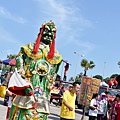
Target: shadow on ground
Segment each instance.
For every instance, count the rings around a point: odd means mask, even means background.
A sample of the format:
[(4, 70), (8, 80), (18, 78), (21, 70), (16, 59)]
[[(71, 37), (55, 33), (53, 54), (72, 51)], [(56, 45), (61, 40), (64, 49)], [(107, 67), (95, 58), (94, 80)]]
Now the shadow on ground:
[(3, 101), (1, 99), (0, 101), (0, 105), (3, 105)]
[(47, 117), (50, 119), (55, 120), (59, 120), (60, 118), (60, 116), (56, 114), (52, 113), (49, 113), (51, 114)]
[(53, 116), (49, 116), (48, 119), (55, 120), (59, 120), (61, 119)]
[(83, 112), (77, 109), (76, 108), (75, 113), (77, 113), (83, 115)]

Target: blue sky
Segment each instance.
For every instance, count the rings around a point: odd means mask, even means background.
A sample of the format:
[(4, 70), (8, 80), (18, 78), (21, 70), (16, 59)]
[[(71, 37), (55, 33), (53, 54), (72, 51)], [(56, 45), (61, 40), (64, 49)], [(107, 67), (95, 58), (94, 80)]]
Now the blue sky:
[[(119, 4), (120, 6), (120, 1), (118, 0), (115, 1), (111, 0), (52, 0), (22, 0), (18, 1), (14, 0), (11, 1), (5, 0), (0, 2), (0, 59), (6, 59), (7, 54), (11, 53), (12, 54), (17, 54), (21, 46), (30, 42), (34, 42), (37, 36), (39, 29), (44, 21), (48, 22), (50, 20), (54, 21), (57, 27), (57, 32), (56, 47), (63, 57), (63, 59), (68, 60), (72, 64), (68, 72), (68, 78), (75, 75), (76, 64), (78, 56), (74, 54), (74, 50), (75, 51), (80, 54), (84, 54), (84, 58), (89, 61), (91, 60), (95, 62), (96, 66), (95, 68), (87, 72), (88, 76), (92, 76), (97, 74), (102, 75), (104, 70), (104, 78), (110, 76), (115, 73), (120, 74), (120, 69), (117, 64), (120, 59), (120, 47), (119, 49), (120, 43), (120, 12), (119, 14), (120, 9)], [(80, 62), (82, 58), (80, 57), (76, 74), (84, 71), (80, 66)], [(63, 66), (61, 66), (59, 72), (60, 75), (64, 75), (62, 70)], [(105, 67), (105, 71), (104, 68), (104, 62), (106, 62)]]

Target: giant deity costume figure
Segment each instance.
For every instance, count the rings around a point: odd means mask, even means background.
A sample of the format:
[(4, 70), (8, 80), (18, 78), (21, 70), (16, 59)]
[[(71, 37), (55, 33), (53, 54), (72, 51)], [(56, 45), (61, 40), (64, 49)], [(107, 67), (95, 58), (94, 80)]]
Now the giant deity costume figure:
[(50, 113), (49, 109), (49, 105), (50, 93), (53, 83), (56, 77), (56, 73), (57, 73), (62, 60), (62, 56), (59, 53), (55, 48), (56, 31), (56, 27), (54, 23), (51, 21), (47, 23), (44, 23), (40, 29), (40, 31), (35, 42), (36, 43), (30, 43), (26, 45), (22, 46), (17, 58), (16, 59), (16, 65), (17, 69), (16, 71), (11, 78), (8, 88), (11, 92), (12, 92), (17, 95), (16, 96), (13, 100), (11, 109), (9, 117), (9, 120), (47, 120), (48, 114)]

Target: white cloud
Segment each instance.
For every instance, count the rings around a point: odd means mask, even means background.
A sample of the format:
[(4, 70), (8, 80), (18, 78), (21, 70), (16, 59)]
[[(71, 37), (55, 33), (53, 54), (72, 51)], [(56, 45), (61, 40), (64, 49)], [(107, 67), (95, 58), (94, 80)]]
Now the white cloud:
[(0, 16), (3, 16), (5, 18), (12, 20), (12, 21), (17, 22), (23, 24), (27, 22), (25, 19), (19, 16), (15, 16), (13, 15), (8, 11), (4, 8), (2, 7), (0, 7)]
[[(84, 30), (89, 27), (91, 27), (93, 26), (90, 20), (86, 19), (82, 16), (80, 8), (76, 7), (73, 1), (71, 0), (69, 0), (69, 4), (68, 1), (63, 0), (57, 1), (59, 0), (43, 0), (45, 1), (37, 0), (33, 0), (39, 2), (38, 6), (42, 9), (45, 16), (45, 19), (52, 19), (57, 25), (59, 32), (58, 34), (57, 32), (57, 41), (59, 41), (62, 45), (62, 47), (65, 46), (71, 45), (71, 43), (75, 42), (75, 39), (78, 38), (80, 39), (83, 29)], [(93, 44), (91, 42), (91, 44), (87, 42), (83, 41), (77, 41), (77, 42), (76, 46), (80, 46), (83, 48), (87, 49), (88, 51), (92, 49), (90, 48), (93, 48)], [(61, 38), (65, 39), (65, 42), (64, 40), (60, 42)], [(83, 44), (81, 45), (80, 43), (81, 43)], [(61, 43), (63, 42), (64, 44)]]
[(81, 41), (83, 40), (77, 41), (79, 40), (74, 40), (75, 45), (80, 47), (82, 50), (81, 52), (85, 55), (89, 53), (88, 52), (92, 51), (96, 46), (93, 44), (87, 41)]

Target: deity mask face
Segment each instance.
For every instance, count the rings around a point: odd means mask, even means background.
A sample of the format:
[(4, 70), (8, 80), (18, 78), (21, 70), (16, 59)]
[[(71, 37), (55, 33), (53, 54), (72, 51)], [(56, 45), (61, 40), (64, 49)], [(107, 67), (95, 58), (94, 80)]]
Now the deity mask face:
[(35, 45), (34, 46), (33, 53), (36, 54), (38, 53), (38, 50), (40, 46), (40, 42), (42, 42), (47, 45), (49, 45), (50, 49), (48, 53), (47, 59), (48, 57), (50, 59), (54, 57), (54, 55), (55, 49), (54, 51), (55, 45), (56, 31), (56, 27), (54, 23), (51, 21), (47, 23), (44, 23), (42, 26), (42, 28), (40, 28), (40, 33), (39, 33), (37, 38), (36, 41)]
[(42, 42), (47, 45), (49, 45), (52, 41), (53, 40), (55, 39), (56, 28), (55, 24), (51, 21), (42, 25), (44, 25), (42, 36), (41, 38), (41, 42)]

